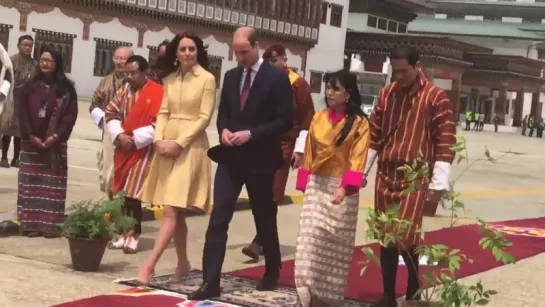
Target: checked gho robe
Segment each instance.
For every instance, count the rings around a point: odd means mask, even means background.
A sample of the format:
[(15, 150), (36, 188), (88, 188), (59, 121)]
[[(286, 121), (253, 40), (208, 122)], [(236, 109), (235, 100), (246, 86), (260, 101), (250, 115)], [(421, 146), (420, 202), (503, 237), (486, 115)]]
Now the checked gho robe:
[[(287, 67), (286, 71), (292, 87), (294, 108), (293, 125), (292, 129), (283, 135), (281, 141), (282, 152), (284, 161), (284, 165), (276, 172), (275, 177), (273, 190), (274, 194), (274, 199), (277, 204), (281, 204), (283, 202), (285, 191), (290, 169), (290, 162), (294, 151), (303, 154), (306, 135), (315, 112), (311, 94), (311, 90), (309, 85), (304, 78), (300, 76), (292, 70)], [(302, 141), (297, 142), (299, 134), (304, 131), (304, 137), (301, 138)], [(299, 147), (297, 144), (301, 144)]]
[(136, 147), (126, 152), (118, 148), (114, 149), (114, 178), (112, 188), (114, 194), (124, 191), (127, 197), (136, 198), (147, 176), (153, 154), (153, 142), (155, 134), (155, 122), (162, 102), (163, 92), (163, 86), (152, 81), (147, 81), (140, 89), (134, 90), (127, 84), (119, 89), (115, 97), (105, 108), (105, 116), (107, 128), (113, 144), (121, 133), (132, 136)]
[[(413, 222), (403, 236), (405, 247), (415, 246), (420, 243), (419, 231), (422, 223), (423, 209), (427, 189), (440, 190), (448, 190), (450, 186), (449, 178), (450, 174), (450, 166), (455, 157), (455, 153), (449, 149), (456, 143), (455, 126), (453, 120), (453, 111), (448, 97), (444, 91), (427, 80), (420, 70), (417, 79), (410, 89), (401, 89), (396, 81), (381, 90), (378, 103), (371, 117), (371, 142), (366, 170), (367, 175), (374, 160), (378, 155), (378, 163), (375, 187), (375, 212), (384, 212), (390, 205), (399, 205), (399, 218)], [(408, 187), (409, 182), (405, 182), (404, 171), (396, 169), (406, 164), (411, 164), (418, 159), (428, 163), (433, 170), (430, 182), (425, 177), (420, 181), (422, 189), (409, 194), (402, 193), (404, 189)]]

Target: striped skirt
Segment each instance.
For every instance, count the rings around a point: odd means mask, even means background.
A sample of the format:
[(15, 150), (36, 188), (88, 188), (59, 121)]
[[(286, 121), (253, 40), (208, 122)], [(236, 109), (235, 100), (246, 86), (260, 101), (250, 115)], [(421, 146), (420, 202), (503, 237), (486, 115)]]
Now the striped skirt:
[(20, 223), (21, 231), (59, 234), (60, 229), (57, 225), (65, 220), (65, 207), (67, 188), (67, 143), (61, 143), (59, 152), (60, 156), (58, 160), (59, 162), (56, 169), (50, 167), (50, 152), (37, 149), (28, 141), (22, 140), (22, 150), (20, 154), (20, 162), (18, 178), (18, 187), (17, 210), (18, 219)]
[(332, 204), (330, 200), (341, 183), (340, 179), (319, 176), (312, 173), (309, 179), (304, 198), (304, 203), (300, 219), (300, 227), (297, 242), (295, 264), (295, 281), (299, 304), (304, 307), (313, 306), (343, 306), (346, 284), (352, 261), (359, 206), (359, 194), (347, 196), (341, 204), (337, 205)]

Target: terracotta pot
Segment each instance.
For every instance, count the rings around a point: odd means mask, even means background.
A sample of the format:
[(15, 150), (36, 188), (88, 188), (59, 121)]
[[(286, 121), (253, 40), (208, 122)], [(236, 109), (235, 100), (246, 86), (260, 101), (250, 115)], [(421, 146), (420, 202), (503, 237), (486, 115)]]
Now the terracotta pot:
[(76, 238), (68, 237), (70, 251), (73, 269), (77, 271), (88, 272), (96, 272), (98, 271), (109, 240), (107, 239), (98, 239)]

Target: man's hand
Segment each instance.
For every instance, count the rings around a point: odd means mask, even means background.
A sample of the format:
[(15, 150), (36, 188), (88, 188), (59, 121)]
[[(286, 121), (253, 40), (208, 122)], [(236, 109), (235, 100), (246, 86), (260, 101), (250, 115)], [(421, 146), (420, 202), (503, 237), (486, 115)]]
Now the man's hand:
[(292, 169), (298, 169), (296, 168), (302, 167), (301, 166), (303, 162), (303, 154), (299, 153), (293, 153), (291, 160), (291, 165)]
[(363, 180), (362, 178), (361, 186), (362, 188), (366, 187), (367, 183), (367, 179), (366, 178), (368, 177), (364, 176)]
[(46, 148), (44, 144), (41, 139), (35, 136), (31, 136), (30, 138), (30, 142), (37, 148), (42, 149), (46, 149)]
[(46, 148), (50, 148), (54, 146), (58, 141), (58, 140), (55, 136), (51, 136), (47, 138), (43, 144), (44, 147)]
[(116, 147), (117, 146), (121, 147), (121, 150), (126, 151), (130, 150), (134, 146), (134, 141), (132, 136), (129, 136), (123, 133), (117, 137), (116, 143)]
[(233, 145), (238, 146), (244, 145), (246, 143), (251, 139), (251, 135), (248, 129), (243, 131), (239, 131), (232, 134), (230, 140)]
[(227, 129), (223, 129), (223, 130), (221, 133), (221, 143), (224, 145), (229, 146), (233, 146), (231, 139), (233, 135), (233, 133)]
[(343, 201), (346, 196), (346, 190), (340, 187), (335, 191), (335, 192), (331, 200), (332, 203), (336, 205), (338, 205)]
[(426, 193), (425, 202), (424, 206), (427, 207), (437, 207), (443, 196), (444, 191), (428, 189)]

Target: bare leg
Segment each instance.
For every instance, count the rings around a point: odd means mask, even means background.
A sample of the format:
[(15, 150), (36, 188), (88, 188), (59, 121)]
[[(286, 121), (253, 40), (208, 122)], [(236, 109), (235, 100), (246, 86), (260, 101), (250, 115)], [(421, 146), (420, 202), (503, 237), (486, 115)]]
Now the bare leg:
[(187, 254), (187, 240), (188, 230), (185, 217), (181, 209), (177, 209), (177, 220), (176, 229), (174, 233), (173, 239), (176, 251), (177, 257), (177, 266), (175, 272), (170, 281), (171, 282), (181, 282), (182, 279), (189, 271), (191, 269)]
[(164, 208), (164, 215), (160, 225), (153, 249), (146, 261), (139, 271), (137, 281), (142, 284), (148, 284), (154, 274), (154, 269), (159, 259), (164, 251), (168, 246), (169, 243), (173, 236), (177, 226), (177, 209), (167, 205)]

